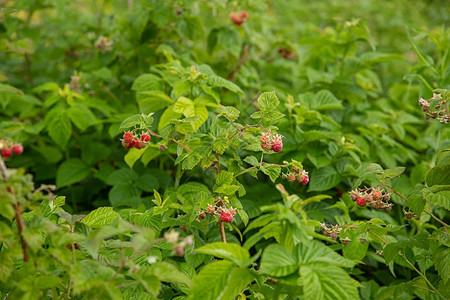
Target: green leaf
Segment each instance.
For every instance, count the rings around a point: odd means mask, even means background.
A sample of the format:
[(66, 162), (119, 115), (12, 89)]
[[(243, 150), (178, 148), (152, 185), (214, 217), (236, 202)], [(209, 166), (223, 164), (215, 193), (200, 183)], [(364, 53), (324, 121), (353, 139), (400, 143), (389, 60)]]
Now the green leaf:
[(214, 141), (212, 147), (213, 151), (214, 151), (222, 155), (230, 145), (230, 141), (229, 139), (224, 137), (225, 138), (220, 138)]
[(350, 241), (348, 245), (344, 247), (342, 251), (345, 258), (347, 258), (353, 260), (363, 260), (366, 255), (369, 246), (369, 242), (365, 242), (364, 244), (361, 243), (359, 239), (352, 239), (354, 240)]
[(216, 186), (221, 186), (225, 184), (231, 184), (233, 181), (233, 175), (235, 175), (231, 172), (223, 170), (218, 175), (216, 179)]
[(259, 119), (263, 117), (263, 113), (261, 111), (257, 111), (257, 112), (252, 113), (252, 115), (250, 115), (250, 118), (255, 119)]
[(114, 185), (112, 189), (108, 192), (110, 203), (115, 207), (132, 207), (137, 208), (141, 203), (140, 195), (140, 191), (136, 187), (135, 185), (128, 183), (119, 183), (121, 184)]
[(70, 137), (72, 132), (72, 127), (68, 116), (66, 111), (61, 109), (52, 109), (47, 115), (45, 119), (46, 127), (50, 136), (56, 144), (63, 147), (66, 144)]
[(160, 119), (158, 126), (158, 130), (161, 131), (163, 128), (172, 123), (172, 120), (176, 120), (180, 118), (183, 115), (180, 113), (178, 113), (173, 110), (174, 106), (175, 105), (171, 105), (165, 110)]
[(223, 87), (229, 90), (242, 96), (244, 96), (244, 93), (239, 86), (238, 86), (234, 83), (221, 77), (217, 76), (212, 76), (214, 77), (210, 77), (208, 80), (209, 85), (213, 87)]
[(223, 116), (227, 118), (228, 120), (232, 121), (236, 120), (239, 116), (240, 112), (237, 108), (230, 106), (220, 106), (218, 109), (219, 116)]
[(311, 109), (318, 110), (320, 110), (342, 109), (344, 108), (341, 103), (341, 101), (336, 98), (330, 91), (326, 90), (321, 90), (314, 96), (313, 101), (311, 108)]
[(436, 269), (443, 280), (443, 281), (446, 285), (450, 278), (450, 248), (441, 246), (442, 247), (437, 248), (433, 254), (432, 258), (434, 263), (435, 269)]
[(231, 261), (235, 263), (239, 266), (246, 267), (250, 257), (248, 250), (242, 247), (237, 244), (217, 242), (214, 242), (201, 247), (195, 250), (197, 252), (202, 254), (211, 255), (220, 258), (226, 259)]
[(253, 274), (250, 269), (244, 268), (240, 268), (234, 267), (231, 273), (230, 279), (227, 286), (225, 290), (222, 294), (220, 299), (223, 300), (235, 299), (255, 278)]
[(268, 113), (272, 111), (276, 108), (277, 108), (280, 103), (279, 99), (274, 91), (270, 92), (265, 92), (261, 94), (258, 98), (258, 104), (260, 111), (264, 113)]
[(268, 122), (271, 121), (277, 120), (282, 118), (286, 115), (276, 110), (274, 110), (264, 115), (263, 120)]
[(124, 159), (127, 165), (131, 168), (133, 168), (133, 166), (137, 160), (139, 160), (144, 153), (145, 151), (145, 149), (141, 149), (131, 148), (124, 157)]
[(257, 158), (253, 156), (248, 156), (244, 158), (244, 161), (248, 163), (253, 166), (258, 167), (260, 166), (259, 162)]
[(327, 166), (322, 168), (314, 170), (311, 175), (310, 185), (308, 191), (308, 192), (317, 191), (325, 191), (330, 189), (334, 187), (341, 182), (342, 176), (331, 166)]
[(425, 177), (425, 181), (428, 186), (439, 185), (450, 185), (450, 164), (446, 164), (448, 165), (442, 165), (436, 166), (429, 170), (426, 175)]
[(151, 265), (150, 270), (150, 274), (154, 275), (154, 276), (158, 277), (158, 279), (164, 282), (173, 282), (186, 284), (190, 286), (192, 283), (190, 279), (176, 267), (172, 264), (165, 262), (160, 262), (155, 264)]
[(219, 187), (215, 188), (214, 191), (216, 193), (218, 193), (226, 195), (232, 195), (237, 191), (238, 191), (240, 187), (239, 185), (234, 185), (224, 184)]
[(313, 264), (302, 265), (300, 269), (300, 275), (302, 279), (304, 296), (305, 299), (330, 300), (355, 300), (360, 299), (358, 288), (359, 285), (357, 281), (351, 278), (347, 272), (336, 266), (322, 263), (315, 263)]
[(272, 182), (276, 182), (274, 181), (279, 177), (281, 172), (281, 168), (280, 166), (270, 165), (261, 165), (260, 169), (264, 174), (268, 175)]
[(194, 284), (190, 291), (189, 298), (187, 298), (193, 300), (198, 299), (204, 299), (206, 300), (219, 299), (227, 285), (230, 279), (233, 268), (235, 266), (234, 263), (227, 261), (216, 261), (205, 266), (197, 275), (194, 279)]
[(396, 168), (388, 169), (384, 170), (384, 176), (388, 178), (392, 178), (396, 177), (400, 175), (405, 171), (405, 167), (394, 167)]
[(71, 184), (76, 183), (80, 181), (90, 174), (91, 168), (79, 158), (72, 158), (62, 163), (58, 169), (56, 176), (56, 183), (59, 188), (67, 186)]
[(297, 245), (296, 250), (297, 259), (301, 265), (305, 264), (314, 263), (325, 263), (330, 265), (334, 265), (342, 267), (346, 267), (351, 268), (356, 264), (353, 261), (343, 257), (331, 249), (320, 242), (316, 241), (312, 241), (308, 244), (302, 243)]
[(407, 203), (410, 209), (418, 216), (420, 216), (425, 206), (426, 202), (421, 192), (421, 190), (415, 189), (414, 189), (411, 194), (407, 197), (408, 199), (408, 203)]
[(435, 185), (430, 188), (425, 188), (422, 190), (426, 201), (444, 208), (448, 210), (450, 210), (450, 185)]
[(81, 220), (81, 222), (87, 225), (92, 228), (98, 228), (103, 227), (112, 223), (119, 215), (118, 213), (114, 211), (112, 207), (101, 207), (97, 209), (96, 209), (89, 213), (86, 217)]
[(121, 123), (120, 128), (121, 129), (126, 129), (145, 122), (141, 114), (136, 114), (127, 118)]
[(264, 251), (261, 261), (261, 272), (268, 275), (279, 277), (285, 276), (291, 274), (298, 269), (298, 263), (292, 255), (283, 247), (277, 244), (270, 244)]
[(139, 109), (141, 113), (146, 113), (155, 112), (168, 106), (175, 102), (166, 94), (162, 91), (156, 90), (152, 90), (150, 91), (145, 91), (139, 92)]

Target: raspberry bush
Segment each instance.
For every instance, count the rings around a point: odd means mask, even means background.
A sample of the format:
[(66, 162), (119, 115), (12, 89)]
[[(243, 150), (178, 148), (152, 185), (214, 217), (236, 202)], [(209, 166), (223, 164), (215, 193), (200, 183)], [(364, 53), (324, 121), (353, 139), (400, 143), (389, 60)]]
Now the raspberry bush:
[(407, 4), (402, 0), (360, 1), (234, 1), (84, 1), (0, 1), (0, 295), (4, 299), (410, 299), (449, 299), (449, 231), (450, 189), (449, 38), (443, 1), (413, 1)]

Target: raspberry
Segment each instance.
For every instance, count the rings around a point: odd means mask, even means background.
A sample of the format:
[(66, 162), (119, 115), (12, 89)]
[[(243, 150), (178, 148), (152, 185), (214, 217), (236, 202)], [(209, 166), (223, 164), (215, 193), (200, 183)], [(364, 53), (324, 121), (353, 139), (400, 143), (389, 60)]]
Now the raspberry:
[(342, 244), (345, 246), (347, 246), (351, 240), (347, 237), (346, 237), (342, 239), (341, 240)]
[(304, 179), (300, 182), (300, 184), (305, 185), (309, 182), (309, 179), (308, 175), (305, 175)]
[(130, 132), (125, 132), (123, 135), (123, 140), (124, 140), (129, 143), (133, 140), (134, 137), (132, 133)]
[(211, 205), (210, 204), (207, 208), (207, 213), (211, 215), (213, 215), (215, 212), (215, 207)]
[(151, 137), (149, 134), (142, 134), (141, 137), (141, 141), (148, 142), (150, 141)]
[(271, 150), (275, 151), (273, 152), (278, 152), (282, 151), (283, 145), (281, 138), (277, 137), (274, 142), (273, 142), (271, 146)]
[(122, 139), (121, 142), (123, 147), (128, 150), (132, 148), (134, 144), (133, 140), (132, 142), (127, 142), (126, 140)]
[(382, 192), (377, 190), (373, 190), (371, 193), (371, 194), (373, 198), (373, 199), (378, 200), (380, 200), (382, 197)]
[(366, 202), (364, 198), (360, 197), (358, 197), (356, 201), (356, 202), (358, 206), (362, 207), (366, 206), (367, 203)]
[(12, 150), (8, 148), (3, 148), (1, 151), (1, 156), (5, 157), (6, 158), (11, 156), (12, 154)]
[(266, 151), (270, 151), (272, 147), (271, 143), (270, 143), (268, 135), (263, 133), (261, 136), (260, 140), (261, 144), (261, 147)]
[(294, 173), (290, 173), (289, 175), (288, 173), (287, 180), (290, 182), (294, 182), (296, 179), (296, 175)]
[(183, 256), (184, 256), (184, 248), (180, 246), (176, 246), (175, 248), (174, 246), (174, 253), (175, 255), (180, 257)]
[(201, 219), (205, 219), (206, 218), (206, 214), (203, 212), (199, 214), (199, 218)]
[(221, 219), (223, 222), (230, 223), (233, 221), (233, 215), (229, 212), (223, 212), (221, 215)]
[(230, 212), (234, 217), (236, 215), (236, 211), (233, 209), (231, 209)]
[(238, 26), (240, 26), (244, 23), (247, 18), (247, 13), (245, 12), (240, 13), (242, 14), (232, 13), (231, 12), (230, 17), (234, 24)]
[(184, 232), (187, 232), (188, 230), (188, 228), (186, 226), (182, 225), (180, 225), (180, 229)]
[(19, 155), (23, 153), (23, 148), (22, 144), (16, 144), (18, 145), (14, 145), (12, 150), (13, 150), (14, 153), (18, 155)]

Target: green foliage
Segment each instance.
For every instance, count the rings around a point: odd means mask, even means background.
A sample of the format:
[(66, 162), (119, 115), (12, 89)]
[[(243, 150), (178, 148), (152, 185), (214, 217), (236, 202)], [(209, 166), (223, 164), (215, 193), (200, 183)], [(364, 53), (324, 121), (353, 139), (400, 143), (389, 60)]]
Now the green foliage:
[[(362, 299), (445, 299), (450, 297), (449, 284), (450, 130), (444, 118), (448, 114), (450, 45), (444, 1), (394, 0), (368, 1), (242, 1), (237, 4), (218, 1), (45, 1), (5, 0), (0, 11), (0, 150), (22, 142), (24, 154), (0, 155), (0, 297), (10, 299)], [(241, 25), (230, 19), (230, 13), (248, 13)], [(132, 135), (133, 144), (125, 140), (124, 131)], [(279, 153), (272, 146), (275, 141), (283, 145)]]

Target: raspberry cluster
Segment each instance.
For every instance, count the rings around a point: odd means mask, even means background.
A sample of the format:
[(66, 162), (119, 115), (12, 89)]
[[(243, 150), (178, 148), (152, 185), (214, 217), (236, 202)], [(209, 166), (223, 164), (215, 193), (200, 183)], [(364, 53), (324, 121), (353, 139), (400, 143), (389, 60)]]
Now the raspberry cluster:
[(275, 152), (279, 152), (282, 151), (283, 145), (282, 139), (283, 137), (282, 136), (277, 134), (273, 134), (273, 133), (269, 131), (267, 132), (263, 132), (261, 135), (260, 140), (261, 146), (265, 151), (269, 151), (271, 150)]
[[(341, 231), (343, 226), (339, 225), (335, 225), (322, 223), (320, 225), (320, 230), (323, 231), (323, 235), (329, 237), (334, 240), (336, 241)], [(351, 240), (348, 236), (344, 236), (346, 237), (340, 238), (341, 243), (345, 246), (347, 246)], [(361, 244), (365, 244), (366, 240), (365, 238), (360, 238), (359, 240)]]
[(450, 114), (448, 110), (447, 104), (448, 103), (444, 100), (439, 101), (437, 105), (432, 110), (429, 104), (433, 101), (442, 99), (442, 96), (439, 94), (433, 94), (433, 97), (430, 99), (426, 99), (420, 98), (419, 100), (419, 104), (422, 108), (422, 110), (425, 114), (425, 118), (427, 119), (434, 118), (432, 119), (437, 119), (439, 120), (441, 124), (445, 124), (449, 122), (450, 122)]
[(406, 211), (404, 210), (403, 212), (406, 218), (407, 219), (409, 220), (413, 218), (417, 220), (418, 220), (421, 218), (415, 214), (414, 213), (410, 211)]
[(112, 51), (114, 42), (113, 43), (112, 39), (102, 36), (100, 36), (94, 45), (96, 48), (100, 49), (101, 53), (104, 54), (104, 53)]
[(7, 158), (11, 157), (13, 153), (17, 155), (19, 155), (23, 153), (23, 145), (21, 144), (15, 144), (4, 140), (0, 140), (0, 143), (1, 155), (3, 158)]
[(286, 173), (288, 174), (283, 174), (282, 177), (283, 179), (287, 179), (289, 182), (293, 182), (297, 181), (299, 183), (303, 185), (307, 184), (309, 182), (309, 178), (308, 174), (309, 173), (304, 170), (293, 166), (292, 168), (292, 172)]
[(367, 204), (374, 208), (381, 210), (382, 209), (386, 209), (386, 211), (391, 211), (393, 204), (388, 202), (390, 199), (390, 195), (387, 191), (371, 188), (366, 188), (364, 189), (357, 189), (350, 192), (350, 196), (353, 201), (356, 201), (357, 205), (364, 208)]
[(169, 243), (173, 244), (174, 248), (173, 249), (175, 255), (178, 256), (184, 256), (185, 250), (184, 252), (184, 248), (192, 245), (193, 243), (193, 236), (191, 235), (184, 237), (180, 238), (180, 233), (174, 230), (172, 230), (164, 233), (164, 239)]
[(126, 149), (130, 149), (133, 147), (138, 148), (136, 149), (141, 149), (146, 147), (152, 136), (148, 133), (143, 133), (139, 136), (128, 131), (129, 132), (124, 132), (123, 136), (121, 140), (122, 146)]
[(291, 49), (284, 48), (280, 48), (279, 47), (278, 52), (284, 59), (294, 59), (295, 57), (295, 55)]
[(232, 20), (235, 25), (240, 26), (245, 22), (247, 18), (247, 14), (246, 12), (238, 13), (232, 12), (230, 15), (231, 20)]
[(235, 208), (232, 207), (228, 205), (227, 197), (221, 198), (220, 196), (217, 201), (213, 204), (208, 204), (206, 211), (202, 210), (199, 214), (199, 218), (203, 219), (207, 216), (205, 215), (208, 214), (212, 216), (217, 216), (221, 222), (229, 223), (233, 222), (236, 212)]

